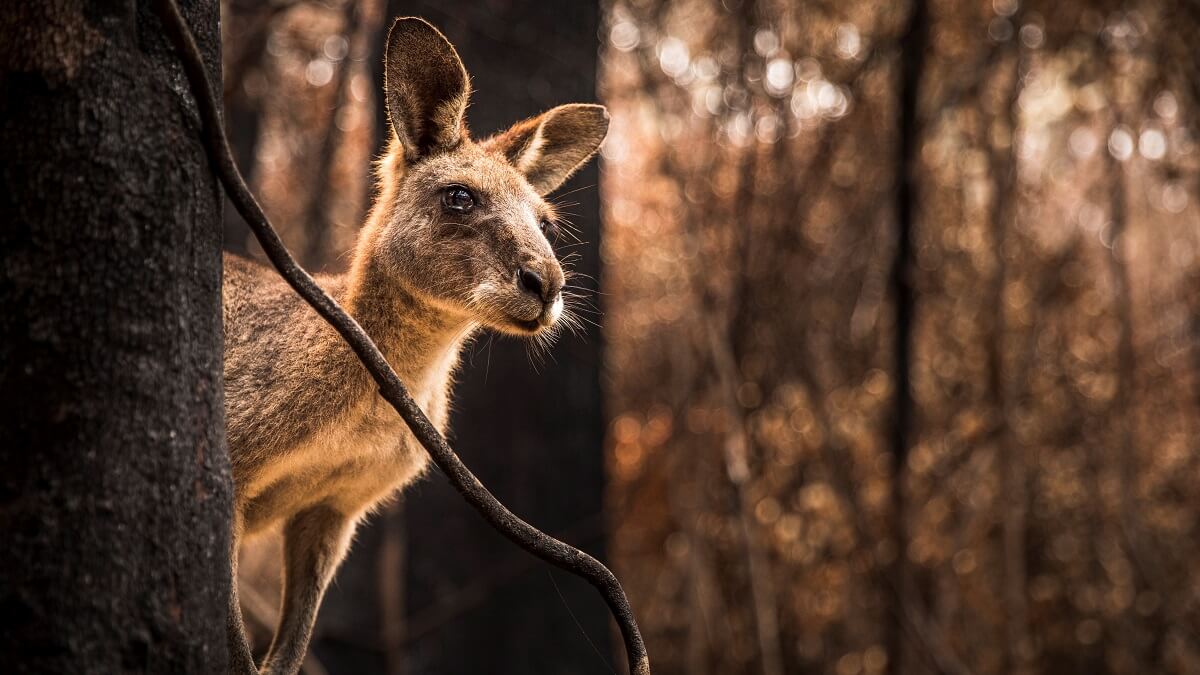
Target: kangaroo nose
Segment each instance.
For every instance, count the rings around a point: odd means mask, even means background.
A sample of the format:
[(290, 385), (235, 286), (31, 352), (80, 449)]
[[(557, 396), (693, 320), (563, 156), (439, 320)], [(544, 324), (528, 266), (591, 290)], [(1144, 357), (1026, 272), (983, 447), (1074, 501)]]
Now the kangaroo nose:
[(518, 269), (518, 282), (521, 288), (526, 291), (534, 294), (541, 298), (543, 297), (544, 287), (544, 280), (542, 276), (533, 270), (522, 268)]
[(548, 283), (542, 275), (534, 270), (522, 267), (518, 270), (517, 277), (518, 285), (525, 291), (533, 294), (546, 303), (553, 302), (559, 291), (559, 284), (552, 281)]

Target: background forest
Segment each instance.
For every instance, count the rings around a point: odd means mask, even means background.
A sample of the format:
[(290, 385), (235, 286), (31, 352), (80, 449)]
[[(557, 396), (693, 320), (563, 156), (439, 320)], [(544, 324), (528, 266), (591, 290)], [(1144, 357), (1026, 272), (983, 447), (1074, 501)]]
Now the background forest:
[[(601, 160), (557, 193), (581, 235), (558, 246), (578, 272), (589, 325), (538, 361), (518, 341), (483, 338), (466, 355), (452, 423), (454, 447), (500, 499), (542, 529), (609, 560), (628, 591), (658, 673), (1200, 673), (1200, 496), (1200, 162), (1200, 5), (1191, 0), (980, 0), (960, 1), (608, 0), (604, 2), (228, 0), (222, 3), (226, 119), (241, 167), (292, 249), (311, 270), (339, 270), (371, 197), (369, 165), (384, 141), (380, 62), (384, 32), (394, 16), (422, 15), (448, 34), (473, 76), (472, 129), (481, 136), (561, 102), (600, 100), (613, 115)], [(605, 608), (588, 587), (527, 557), (493, 533), (435, 473), (364, 527), (321, 612), (308, 673), (607, 673), (621, 662)], [(278, 552), (269, 538), (243, 554), (243, 601), (261, 648), (274, 621)], [(226, 208), (226, 248), (257, 255), (235, 211)]]

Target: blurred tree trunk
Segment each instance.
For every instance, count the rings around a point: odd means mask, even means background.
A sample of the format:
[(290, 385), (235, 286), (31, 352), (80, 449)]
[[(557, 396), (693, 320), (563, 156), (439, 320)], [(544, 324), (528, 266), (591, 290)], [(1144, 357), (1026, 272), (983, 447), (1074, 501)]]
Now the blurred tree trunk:
[(1016, 222), (1018, 194), (1016, 190), (1018, 158), (1016, 147), (1019, 124), (1018, 103), (1022, 85), (1023, 72), (1028, 66), (1019, 42), (1013, 41), (1006, 45), (1012, 56), (1011, 78), (1006, 81), (1003, 107), (991, 122), (991, 128), (1002, 129), (1008, 140), (1007, 145), (992, 148), (989, 156), (992, 191), (989, 229), (995, 262), (990, 294), (995, 313), (990, 328), (991, 341), (988, 365), (988, 387), (998, 426), (997, 439), (1001, 492), (1006, 496), (1002, 516), (1003, 557), (1001, 587), (1005, 612), (1005, 633), (1007, 672), (1028, 672), (1028, 655), (1032, 650), (1029, 632), (1026, 598), (1027, 480), (1026, 458), (1019, 443), (1013, 436), (1014, 401), (1013, 388), (1021, 386), (1021, 377), (1014, 378), (1006, 367), (1010, 345), (1005, 293), (1009, 282), (1009, 234)]
[[(262, 68), (269, 37), (278, 17), (295, 4), (295, 0), (263, 3), (258, 0), (232, 0), (228, 3), (224, 24), (233, 35), (225, 44), (235, 44), (239, 47), (234, 53), (225, 55), (224, 108), (227, 136), (237, 164), (248, 184), (254, 186), (261, 121), (261, 92), (250, 93), (248, 83), (263, 78)], [(251, 235), (231, 202), (227, 202), (224, 212), (224, 246), (226, 250), (242, 255), (248, 255)]]
[[(721, 442), (725, 476), (733, 493), (732, 505), (738, 521), (750, 595), (748, 602), (752, 609), (760, 672), (764, 675), (783, 675), (783, 652), (779, 634), (779, 612), (776, 587), (769, 558), (763, 546), (752, 515), (756, 502), (746, 489), (751, 477), (750, 458), (758, 454), (744, 407), (737, 399), (737, 391), (743, 379), (738, 367), (744, 353), (746, 316), (750, 313), (750, 283), (754, 240), (752, 211), (746, 205), (753, 204), (759, 156), (757, 152), (744, 152), (739, 160), (733, 202), (736, 212), (730, 220), (742, 224), (735, 237), (731, 257), (739, 262), (732, 265), (735, 290), (730, 294), (729, 305), (722, 313), (730, 317), (720, 327), (712, 320), (706, 328), (713, 373), (721, 391), (722, 403), (731, 422), (729, 431)], [(736, 47), (738, 55), (751, 52), (759, 20), (754, 0), (745, 0), (736, 11)], [(735, 69), (737, 83), (747, 81), (747, 58), (740, 58)]]
[(336, 86), (333, 96), (333, 106), (317, 160), (317, 166), (304, 216), (304, 225), (306, 229), (305, 248), (300, 258), (308, 269), (320, 269), (331, 256), (330, 231), (333, 226), (328, 213), (328, 207), (335, 190), (332, 180), (335, 166), (346, 135), (339, 120), (345, 106), (350, 106), (350, 86), (354, 75), (355, 63), (366, 57), (365, 51), (369, 44), (369, 31), (385, 34), (390, 25), (377, 27), (378, 11), (367, 2), (348, 2), (343, 9), (344, 21), (342, 36), (347, 41), (347, 54), (335, 69)]
[[(198, 137), (198, 119), (182, 70), (147, 1), (101, 3), (15, 3), (0, 8), (0, 148), (0, 177), (0, 369), (0, 529), (6, 534), (0, 555), (0, 648), (8, 672), (133, 672), (210, 673), (227, 670), (225, 635), (231, 483), (224, 441), (221, 366), (221, 201)], [(195, 0), (184, 7), (215, 81), (220, 82), (218, 2)]]
[(904, 633), (904, 619), (910, 608), (912, 592), (908, 561), (907, 462), (916, 406), (913, 401), (911, 371), (913, 316), (916, 293), (913, 286), (913, 242), (915, 223), (919, 217), (919, 170), (921, 134), (919, 97), (928, 37), (928, 9), (924, 0), (913, 0), (907, 32), (901, 44), (898, 123), (899, 139), (896, 172), (898, 185), (896, 207), (897, 241), (892, 273), (892, 287), (895, 317), (894, 322), (895, 395), (893, 427), (890, 442), (893, 458), (892, 497), (893, 561), (889, 574), (893, 589), (886, 633), (889, 671), (896, 675), (905, 671), (906, 640)]

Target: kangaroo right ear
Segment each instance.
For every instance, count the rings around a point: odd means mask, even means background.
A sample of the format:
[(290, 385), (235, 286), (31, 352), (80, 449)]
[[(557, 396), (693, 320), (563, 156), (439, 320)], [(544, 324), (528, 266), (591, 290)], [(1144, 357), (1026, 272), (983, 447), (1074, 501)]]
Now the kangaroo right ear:
[(558, 106), (536, 117), (518, 123), (506, 131), (483, 141), (485, 147), (500, 152), (520, 171), (539, 194), (545, 195), (556, 189), (596, 152), (608, 132), (609, 116), (604, 106), (591, 104), (568, 104)]
[(389, 120), (404, 149), (406, 161), (411, 163), (435, 153), (454, 149), (461, 143), (465, 134), (463, 120), (470, 91), (468, 76), (463, 63), (452, 45), (436, 28), (420, 18), (397, 18), (390, 31), (385, 50), (385, 91)]

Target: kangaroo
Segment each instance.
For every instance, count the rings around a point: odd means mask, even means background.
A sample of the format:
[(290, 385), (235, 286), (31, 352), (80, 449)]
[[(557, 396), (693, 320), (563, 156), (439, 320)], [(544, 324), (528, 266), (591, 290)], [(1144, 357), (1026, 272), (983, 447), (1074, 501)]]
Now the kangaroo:
[[(554, 208), (543, 199), (593, 155), (608, 131), (608, 114), (602, 105), (564, 104), (483, 141), (471, 140), (463, 120), (470, 92), (468, 75), (455, 49), (437, 29), (419, 18), (402, 18), (392, 24), (385, 51), (385, 95), (391, 131), (388, 150), (378, 162), (376, 198), (359, 235), (347, 274), (318, 276), (318, 280), (366, 330), (437, 427), (445, 432), (451, 383), (463, 345), (481, 328), (524, 337), (547, 336), (564, 324), (564, 273), (548, 239), (556, 226)], [(242, 538), (281, 523), (284, 537), (283, 600), (279, 622), (261, 673), (296, 673), (302, 663), (323, 593), (345, 554), (357, 524), (373, 508), (421, 475), (429, 458), (395, 411), (379, 395), (367, 371), (335, 332), (268, 268), (227, 254), (223, 290), (225, 406), (235, 486), (233, 533), (233, 583), (227, 621), (234, 672), (256, 673), (245, 634), (236, 591), (237, 549)]]

